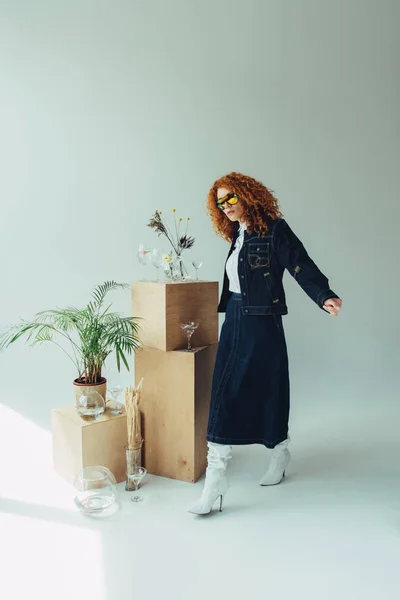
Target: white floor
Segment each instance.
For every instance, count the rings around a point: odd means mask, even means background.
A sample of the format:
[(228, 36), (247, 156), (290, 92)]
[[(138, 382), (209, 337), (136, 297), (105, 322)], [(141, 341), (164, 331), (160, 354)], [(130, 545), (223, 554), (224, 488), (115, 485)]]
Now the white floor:
[[(273, 488), (261, 488), (257, 483), (266, 465), (267, 451), (261, 447), (236, 447), (230, 467), (231, 488), (222, 513), (216, 511), (206, 517), (194, 517), (184, 511), (201, 491), (202, 482), (194, 485), (148, 476), (141, 490), (143, 502), (132, 504), (123, 484), (119, 485), (118, 511), (105, 521), (80, 515), (72, 501), (72, 490), (51, 470), (50, 433), (7, 408), (0, 407), (0, 420), (3, 426), (0, 441), (1, 468), (0, 531), (0, 597), (9, 600), (28, 598), (67, 600), (107, 600), (177, 598), (185, 600), (256, 597), (283, 599), (332, 600), (372, 600), (400, 597), (400, 579), (397, 572), (400, 554), (400, 474), (395, 426), (390, 427), (383, 444), (370, 439), (364, 434), (378, 424), (374, 418), (358, 432), (349, 424), (332, 435), (332, 421), (313, 432), (304, 430), (291, 444), (293, 458), (284, 483)], [(9, 441), (20, 435), (11, 460)]]

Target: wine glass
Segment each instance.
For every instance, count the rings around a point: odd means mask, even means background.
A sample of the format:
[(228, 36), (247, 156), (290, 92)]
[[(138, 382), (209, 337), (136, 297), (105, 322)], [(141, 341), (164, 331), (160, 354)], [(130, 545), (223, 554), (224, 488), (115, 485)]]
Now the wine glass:
[(110, 411), (112, 415), (117, 415), (122, 414), (123, 410), (123, 405), (120, 400), (123, 390), (122, 386), (118, 385), (113, 386), (115, 387), (108, 387), (108, 391), (111, 396), (111, 399), (107, 399), (107, 407)]
[(191, 338), (194, 332), (198, 327), (200, 323), (194, 322), (186, 322), (180, 324), (181, 329), (187, 334), (188, 346), (186, 350), (187, 351), (192, 353)]
[(196, 269), (196, 279), (198, 282), (198, 269), (200, 269), (203, 263), (203, 260), (201, 259), (194, 259), (192, 262), (193, 267)]
[(143, 244), (140, 244), (137, 253), (139, 261), (143, 267), (143, 276), (142, 281), (145, 281), (145, 268), (149, 263), (151, 259), (151, 250), (146, 248)]
[(159, 274), (159, 270), (163, 265), (164, 264), (163, 259), (163, 253), (158, 249), (153, 249), (151, 255), (151, 261), (154, 267), (156, 268), (157, 272), (157, 280), (159, 283), (160, 279)]

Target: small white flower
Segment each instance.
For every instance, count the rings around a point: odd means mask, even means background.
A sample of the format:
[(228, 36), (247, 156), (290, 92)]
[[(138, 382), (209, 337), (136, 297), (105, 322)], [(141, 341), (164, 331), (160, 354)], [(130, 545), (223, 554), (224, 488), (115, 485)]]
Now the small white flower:
[(173, 260), (172, 256), (169, 254), (163, 254), (162, 257), (163, 262), (167, 264), (171, 263)]

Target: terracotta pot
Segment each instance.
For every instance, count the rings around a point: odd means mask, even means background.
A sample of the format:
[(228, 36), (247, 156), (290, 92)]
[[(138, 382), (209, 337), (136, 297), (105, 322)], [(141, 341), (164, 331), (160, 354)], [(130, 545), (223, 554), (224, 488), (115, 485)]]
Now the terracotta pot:
[(74, 387), (75, 404), (82, 395), (86, 395), (89, 392), (97, 391), (103, 398), (105, 402), (106, 400), (107, 380), (103, 377), (99, 383), (93, 384), (82, 383), (76, 378), (73, 383)]

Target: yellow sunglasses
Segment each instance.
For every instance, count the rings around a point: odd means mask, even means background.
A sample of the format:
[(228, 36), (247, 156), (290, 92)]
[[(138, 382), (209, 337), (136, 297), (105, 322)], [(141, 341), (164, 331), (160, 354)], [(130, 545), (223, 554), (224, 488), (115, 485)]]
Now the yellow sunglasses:
[(229, 193), (224, 197), (218, 200), (217, 201), (217, 206), (220, 210), (224, 210), (224, 206), (227, 202), (230, 205), (235, 205), (239, 201), (239, 197), (235, 194), (233, 193)]

